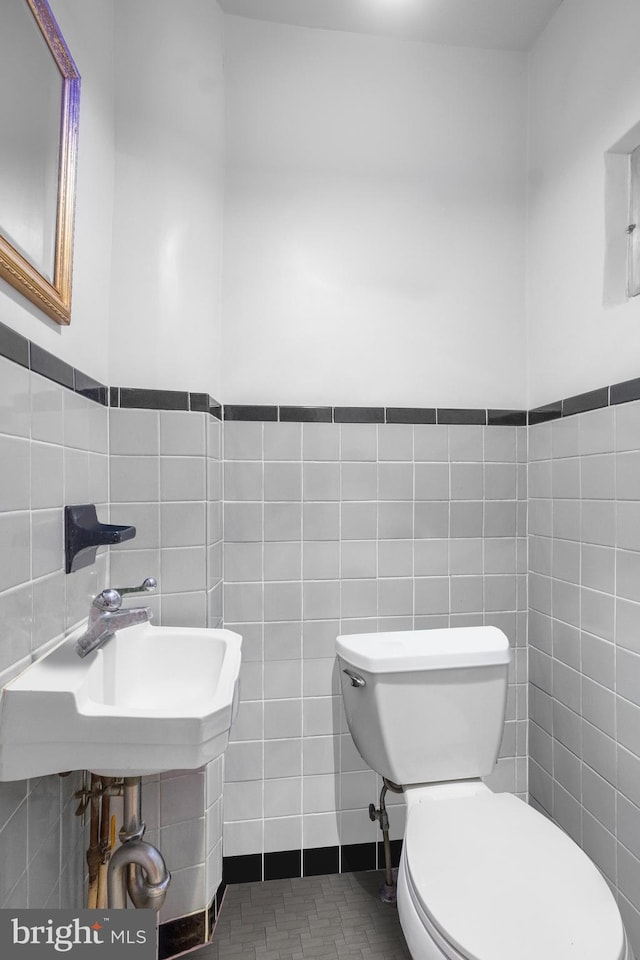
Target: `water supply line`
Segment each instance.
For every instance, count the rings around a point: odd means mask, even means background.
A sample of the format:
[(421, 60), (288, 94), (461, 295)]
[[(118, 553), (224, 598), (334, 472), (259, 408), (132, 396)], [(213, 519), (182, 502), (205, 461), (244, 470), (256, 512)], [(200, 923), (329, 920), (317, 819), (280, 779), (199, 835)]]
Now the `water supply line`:
[(389, 836), (389, 820), (385, 803), (385, 797), (388, 790), (397, 793), (402, 793), (404, 788), (383, 777), (383, 785), (380, 795), (378, 810), (372, 802), (369, 806), (369, 817), (372, 822), (378, 820), (383, 836), (383, 843), (385, 862), (385, 881), (379, 892), (380, 898), (384, 903), (396, 903), (396, 885), (397, 871), (392, 866), (391, 848)]
[(123, 813), (123, 826), (120, 832), (121, 845), (112, 855), (109, 861), (107, 874), (108, 906), (113, 909), (123, 909), (127, 907), (127, 893), (136, 908), (148, 908), (159, 911), (163, 905), (171, 879), (162, 856), (156, 847), (142, 840), (145, 829), (141, 814), (141, 777), (125, 777), (123, 785), (124, 808)]
[(88, 909), (95, 909), (98, 905), (99, 874), (101, 862), (101, 854), (99, 840), (99, 785), (100, 779), (96, 774), (91, 774), (91, 780), (89, 796), (90, 806), (90, 839), (89, 846), (86, 852), (86, 858), (88, 869), (88, 884), (87, 905)]
[(111, 828), (110, 799), (115, 778), (103, 776), (102, 781), (102, 790), (99, 839), (100, 861), (98, 876), (97, 908), (107, 908), (107, 877), (108, 865), (111, 855), (112, 842), (111, 837)]

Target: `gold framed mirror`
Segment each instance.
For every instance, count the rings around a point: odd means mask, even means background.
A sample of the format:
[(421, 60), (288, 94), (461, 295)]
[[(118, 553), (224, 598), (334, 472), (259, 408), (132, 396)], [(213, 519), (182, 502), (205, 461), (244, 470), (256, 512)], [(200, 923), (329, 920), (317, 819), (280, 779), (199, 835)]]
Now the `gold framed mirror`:
[(69, 324), (71, 315), (73, 243), (80, 81), (80, 76), (47, 0), (11, 0), (1, 4), (0, 17), (0, 114), (0, 276), (59, 324)]

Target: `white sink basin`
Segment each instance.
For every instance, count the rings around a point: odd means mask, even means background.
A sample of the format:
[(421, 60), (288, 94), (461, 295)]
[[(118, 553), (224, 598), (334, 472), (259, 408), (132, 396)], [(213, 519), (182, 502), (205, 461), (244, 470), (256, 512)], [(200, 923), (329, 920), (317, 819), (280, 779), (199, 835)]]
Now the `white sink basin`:
[(136, 776), (178, 769), (196, 769), (221, 754), (226, 748), (231, 724), (237, 710), (241, 636), (225, 629), (156, 627), (144, 622), (121, 630), (100, 649), (81, 659), (74, 651), (75, 640), (85, 630), (85, 625), (4, 687), (0, 696), (0, 780), (20, 780), (63, 771), (84, 769), (110, 776)]

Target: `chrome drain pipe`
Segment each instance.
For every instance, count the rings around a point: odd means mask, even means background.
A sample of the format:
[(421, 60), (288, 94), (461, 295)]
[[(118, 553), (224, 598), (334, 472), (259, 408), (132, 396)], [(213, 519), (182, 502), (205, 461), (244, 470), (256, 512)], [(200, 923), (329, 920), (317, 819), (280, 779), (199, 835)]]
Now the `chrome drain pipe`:
[(125, 777), (123, 795), (124, 800), (123, 825), (119, 835), (122, 844), (111, 856), (108, 871), (108, 908), (121, 909), (127, 908), (127, 892), (135, 908), (149, 908), (159, 912), (164, 902), (171, 878), (161, 853), (152, 845), (142, 840), (145, 829), (141, 814), (141, 777)]

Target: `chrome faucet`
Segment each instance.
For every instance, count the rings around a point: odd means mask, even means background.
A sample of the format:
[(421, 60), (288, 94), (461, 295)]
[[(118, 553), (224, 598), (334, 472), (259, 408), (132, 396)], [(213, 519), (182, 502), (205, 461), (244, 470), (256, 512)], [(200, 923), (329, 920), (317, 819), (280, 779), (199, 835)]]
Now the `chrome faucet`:
[(157, 588), (157, 581), (150, 576), (138, 587), (111, 588), (105, 589), (93, 599), (89, 612), (87, 630), (76, 640), (75, 651), (80, 657), (84, 657), (90, 652), (99, 648), (114, 636), (116, 631), (135, 624), (149, 621), (152, 616), (150, 609), (145, 607), (126, 608), (122, 609), (122, 598), (125, 594), (151, 592)]

